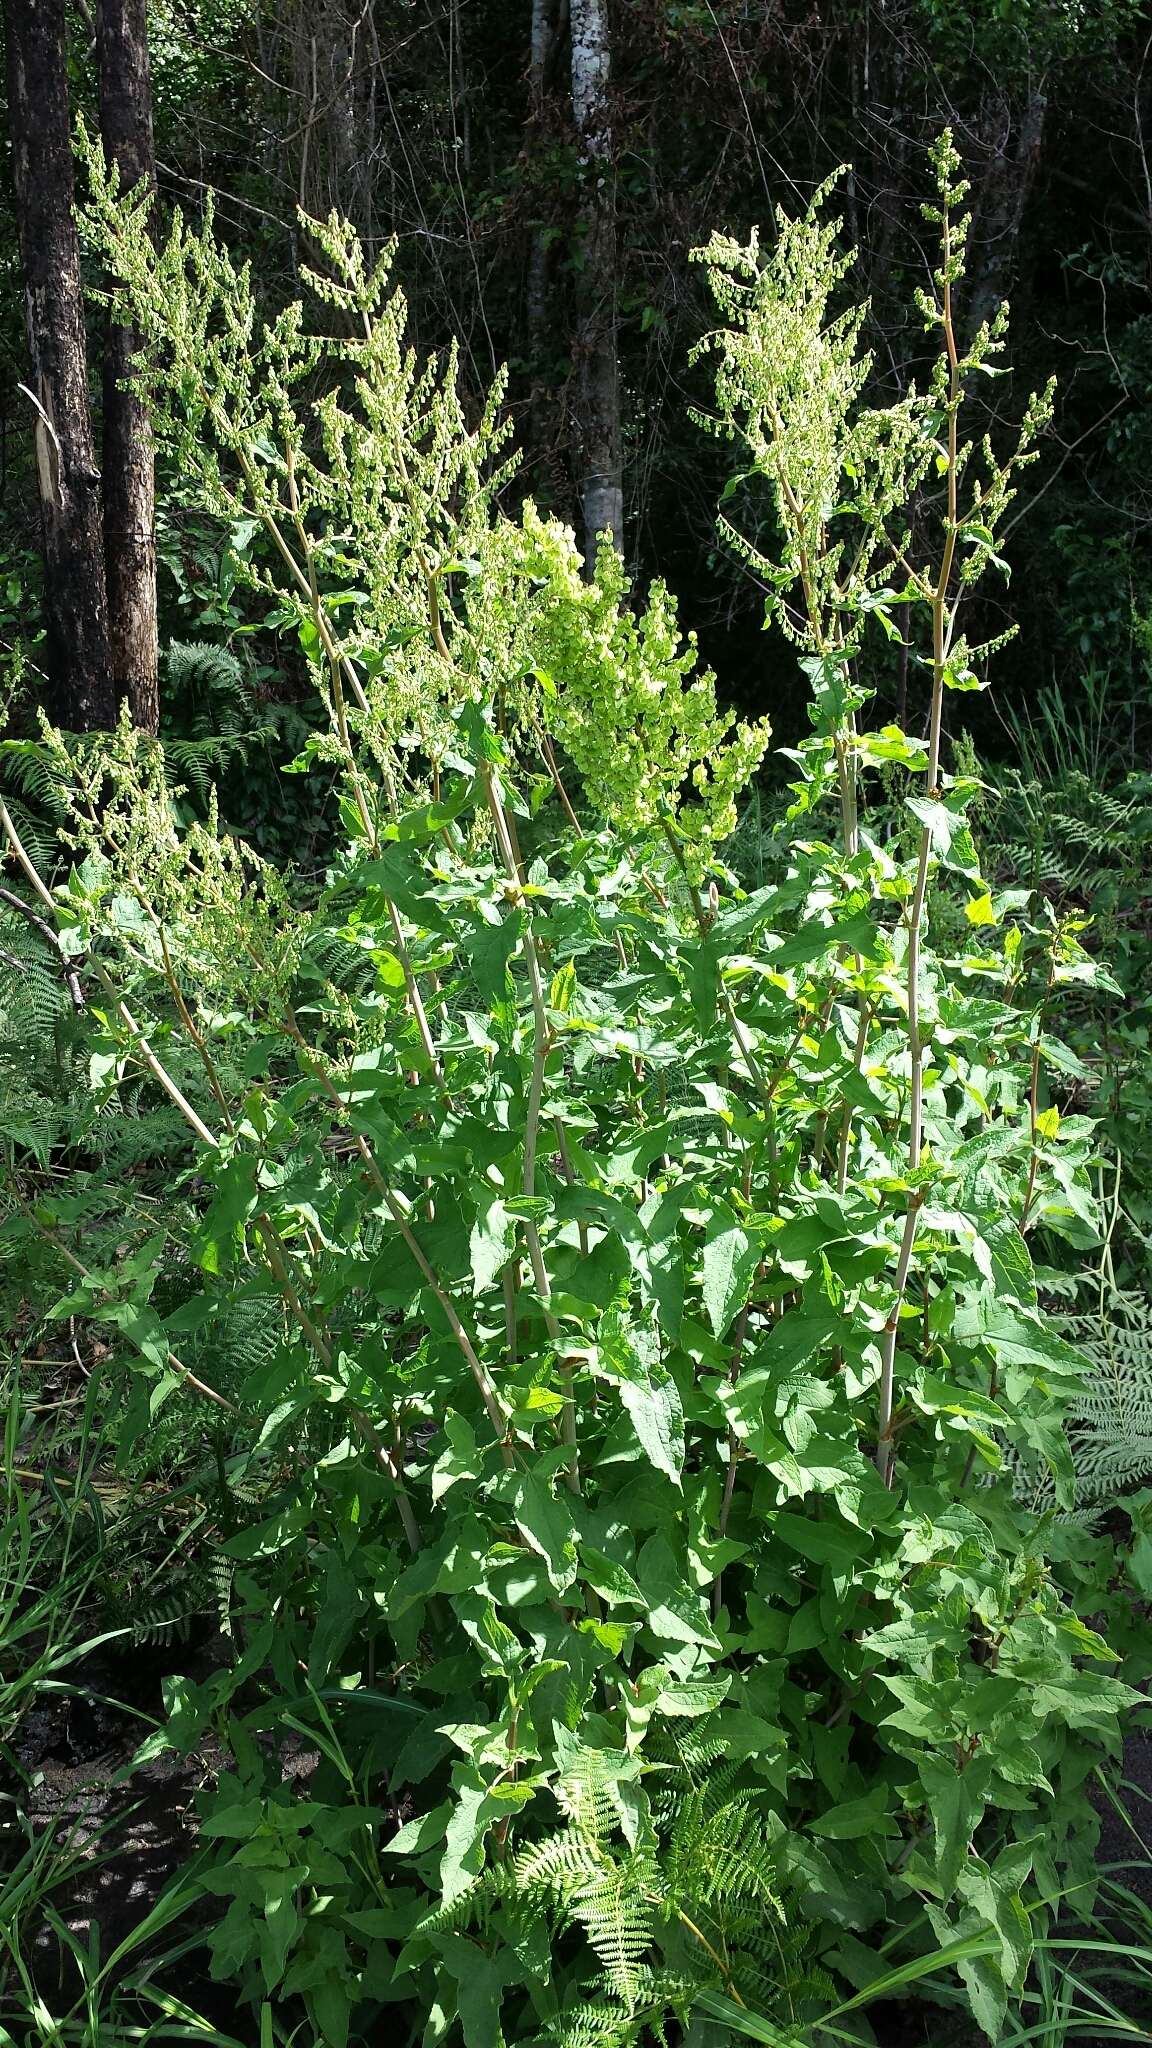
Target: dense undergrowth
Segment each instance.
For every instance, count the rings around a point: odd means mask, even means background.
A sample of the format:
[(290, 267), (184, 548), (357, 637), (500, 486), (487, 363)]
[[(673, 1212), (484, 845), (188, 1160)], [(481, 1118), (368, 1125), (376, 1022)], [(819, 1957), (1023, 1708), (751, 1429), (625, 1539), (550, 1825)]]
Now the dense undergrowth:
[[(921, 307), (937, 366), (898, 406), (872, 411), (825, 194), (764, 251), (718, 238), (704, 252), (723, 327), (704, 345), (742, 493), (763, 491), (779, 536), (771, 559), (721, 525), (764, 582), (811, 685), (811, 732), (746, 819), (769, 733), (727, 720), (663, 587), (636, 601), (610, 549), (587, 580), (569, 534), (531, 508), (508, 518), (499, 387), (478, 422), (463, 415), (453, 371), (405, 352), (403, 301), (339, 222), (313, 226), (332, 339), (291, 308), (268, 326), (213, 232), (179, 225), (160, 251), (93, 161), (86, 230), (133, 307), (159, 440), (209, 515), (264, 536), (238, 568), (309, 657), (325, 720), (289, 765), (333, 791), (325, 864), (274, 862), (222, 820), (203, 767), (220, 735), (209, 712), (164, 750), (133, 733), (6, 742), (0, 1115), (7, 1155), (0, 1288), (13, 1343), (1, 1715), (13, 1785), (4, 2021), (13, 2039), (107, 2044), (137, 2039), (591, 2043), (888, 2040), (875, 2001), (930, 1986), (937, 2040), (1102, 2038), (1148, 1984), (1138, 1898), (1120, 1947), (1095, 1845), (1150, 1664), (1142, 1602), (1152, 1589), (1152, 1321), (1147, 1268), (1149, 1119), (1141, 782), (1103, 793), (1092, 775), (1021, 766), (992, 794), (965, 749), (946, 750), (946, 709), (988, 680), (964, 621), (1045, 413), (1036, 399), (1004, 451), (965, 436), (972, 387), (1001, 366), (1002, 323), (957, 345), (964, 197), (947, 140), (938, 151), (940, 266)], [(196, 1844), (141, 1927), (110, 1957), (68, 1927), (64, 1850), (23, 1821), (17, 1736), (34, 1694), (85, 1686), (86, 1658), (166, 1644), (165, 1709), (125, 1777), (174, 1751), (200, 1776)], [(869, 729), (857, 653), (911, 644), (924, 730)], [(228, 765), (268, 737), (246, 717), (233, 666), (180, 653), (176, 672), (227, 711)], [(66, 1989), (49, 2002), (34, 1961), (45, 1925), (64, 1953)], [(1094, 1987), (1093, 1912), (1113, 1945)]]

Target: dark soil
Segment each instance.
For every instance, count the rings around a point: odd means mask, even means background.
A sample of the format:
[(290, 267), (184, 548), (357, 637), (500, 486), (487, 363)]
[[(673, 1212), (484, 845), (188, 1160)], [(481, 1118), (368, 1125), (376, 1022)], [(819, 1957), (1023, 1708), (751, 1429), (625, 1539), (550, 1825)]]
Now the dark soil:
[[(54, 1902), (70, 1930), (84, 1938), (91, 1921), (99, 1926), (103, 1954), (127, 1938), (151, 1908), (167, 1880), (186, 1863), (196, 1845), (195, 1794), (214, 1774), (214, 1758), (202, 1752), (186, 1760), (169, 1752), (126, 1776), (127, 1762), (147, 1731), (137, 1719), (85, 1702), (52, 1703), (31, 1712), (24, 1725), (20, 1761), (27, 1768), (33, 1761), (33, 1744), (38, 1750), (24, 1807), (37, 1831), (50, 1828), (76, 1857), (75, 1875)], [(55, 1948), (45, 1936), (46, 1951)]]
[[(61, 1877), (48, 1902), (72, 1935), (86, 1948), (95, 1929), (103, 1959), (132, 1934), (152, 1908), (169, 1878), (186, 1864), (196, 1845), (195, 1796), (219, 1766), (209, 1748), (187, 1759), (169, 1752), (129, 1772), (131, 1758), (162, 1712), (163, 1658), (134, 1650), (126, 1655), (107, 1653), (86, 1660), (75, 1674), (78, 1694), (44, 1692), (25, 1713), (9, 1749), (19, 1775), (3, 1789), (23, 1812), (36, 1838), (50, 1834), (61, 1857)], [(48, 2006), (56, 2009), (74, 1999), (81, 1988), (75, 1962), (46, 1921), (34, 1932), (34, 1954), (26, 1958)]]
[(1130, 1737), (1125, 1746), (1124, 1762), (1126, 1819), (1104, 1798), (1097, 1801), (1102, 1823), (1098, 1859), (1101, 1866), (1126, 1865), (1124, 1882), (1152, 1910), (1152, 1860), (1145, 1854), (1144, 1845), (1152, 1852), (1152, 1731), (1142, 1732)]
[[(51, 1832), (65, 1867), (50, 1903), (65, 1927), (87, 1949), (94, 1929), (103, 1960), (140, 1927), (169, 1881), (186, 1867), (198, 1844), (197, 1794), (215, 1781), (226, 1760), (210, 1736), (186, 1757), (170, 1751), (133, 1769), (130, 1761), (155, 1722), (163, 1720), (162, 1681), (170, 1671), (201, 1679), (220, 1663), (221, 1640), (207, 1637), (198, 1645), (174, 1645), (160, 1652), (138, 1648), (88, 1659), (74, 1676), (81, 1693), (42, 1694), (25, 1715), (9, 1750), (19, 1776), (2, 1789), (19, 1805), (37, 1837)], [(195, 1954), (182, 1957), (179, 1983), (170, 1987), (227, 2032), (255, 2043), (254, 2023), (237, 2010), (234, 1994), (208, 1981), (206, 1957), (198, 1970)], [(71, 2003), (82, 1989), (76, 1962), (45, 1920), (33, 1937), (32, 1974), (50, 2009)], [(317, 1758), (300, 1743), (286, 1758), (286, 1773), (306, 1777)], [(181, 1916), (176, 1933), (182, 1938), (196, 1931), (196, 1910)], [(146, 1961), (144, 1949), (132, 1956), (133, 1967)]]

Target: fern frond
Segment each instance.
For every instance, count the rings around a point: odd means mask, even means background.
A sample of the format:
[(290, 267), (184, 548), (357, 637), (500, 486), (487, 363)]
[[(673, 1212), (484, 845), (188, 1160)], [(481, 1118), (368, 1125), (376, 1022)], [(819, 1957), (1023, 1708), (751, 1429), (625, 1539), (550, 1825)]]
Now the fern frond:
[(0, 772), (6, 790), (16, 791), (38, 812), (54, 820), (62, 820), (64, 815), (56, 774), (46, 750), (39, 743), (29, 740), (0, 742)]
[[(1116, 1289), (1097, 1314), (1060, 1317), (1061, 1329), (1091, 1360), (1092, 1370), (1070, 1404), (1066, 1427), (1076, 1486), (1074, 1518), (1089, 1527), (1130, 1489), (1152, 1482), (1152, 1301), (1133, 1291)], [(1039, 1508), (1048, 1506), (1054, 1492), (1050, 1476), (1018, 1461), (1014, 1475), (1017, 1495)]]
[(31, 924), (0, 904), (0, 1141), (30, 1154), (44, 1167), (56, 1145), (82, 1140), (93, 1115), (76, 1054), (78, 1040), (75, 1013), (62, 983), (59, 960)]
[(246, 693), (242, 665), (232, 649), (208, 642), (171, 642), (165, 656), (168, 685), (172, 694), (189, 704), (212, 702), (218, 707), (229, 704), (235, 710), (245, 709)]
[(611, 1753), (582, 1748), (575, 1762), (563, 1773), (554, 1790), (562, 1811), (573, 1827), (595, 1844), (606, 1840), (619, 1818), (620, 1804), (616, 1785), (618, 1763)]
[(166, 652), (168, 691), (175, 704), (173, 722), (179, 730), (162, 736), (165, 765), (169, 780), (206, 805), (217, 782), (238, 762), (245, 762), (252, 747), (265, 744), (275, 735), (270, 724), (250, 724), (250, 696), (241, 662), (230, 649), (206, 643), (171, 643)]
[(654, 1918), (651, 1889), (656, 1873), (645, 1856), (637, 1855), (601, 1864), (596, 1873), (569, 1902), (569, 1915), (583, 1930), (612, 1990), (631, 2009), (642, 1992), (642, 1961), (653, 1940)]
[(630, 2048), (637, 2039), (644, 2015), (634, 2015), (629, 2007), (612, 1998), (584, 1999), (553, 2022), (547, 2037), (558, 2048)]
[(475, 1929), (486, 1930), (494, 1907), (504, 1898), (515, 1895), (516, 1887), (505, 1866), (493, 1865), (488, 1867), (451, 1901), (443, 1903), (419, 1921), (417, 1931), (422, 1935), (432, 1936), (447, 1933), (459, 1933)]
[(669, 1894), (676, 1902), (701, 1904), (719, 1917), (741, 1908), (754, 1907), (757, 1915), (771, 1914), (781, 1918), (775, 1855), (752, 1794), (732, 1800), (708, 1813), (704, 1797), (698, 1794), (686, 1805), (671, 1834), (666, 1871)]
[(524, 1892), (537, 1891), (547, 1894), (557, 1905), (564, 1906), (579, 1893), (581, 1887), (593, 1882), (604, 1863), (603, 1853), (595, 1843), (575, 1832), (566, 1831), (520, 1852), (514, 1865), (516, 1883)]

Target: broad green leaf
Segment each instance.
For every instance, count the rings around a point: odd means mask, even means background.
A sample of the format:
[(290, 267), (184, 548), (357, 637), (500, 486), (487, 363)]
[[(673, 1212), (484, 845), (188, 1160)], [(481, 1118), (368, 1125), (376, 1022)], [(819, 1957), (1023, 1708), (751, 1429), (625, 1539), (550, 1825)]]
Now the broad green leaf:
[(550, 1582), (557, 1593), (564, 1593), (576, 1577), (577, 1557), (571, 1512), (566, 1502), (557, 1497), (545, 1480), (530, 1471), (507, 1476), (507, 1482), (492, 1490), (508, 1500), (517, 1525), (529, 1546), (545, 1562)]
[(732, 1680), (731, 1675), (712, 1680), (696, 1680), (669, 1684), (663, 1687), (656, 1697), (656, 1710), (665, 1716), (692, 1718), (710, 1714), (721, 1704), (731, 1688)]
[(444, 1434), (448, 1440), (447, 1447), (437, 1458), (432, 1471), (431, 1490), (433, 1503), (438, 1503), (455, 1483), (462, 1479), (476, 1479), (479, 1475), (481, 1461), (475, 1434), (467, 1420), (450, 1410), (444, 1418)]
[(458, 1934), (440, 1934), (435, 1937), (435, 1945), (440, 1959), (453, 1978), (456, 2009), (465, 2048), (504, 2048), (504, 2037), (501, 2027), (502, 1997), (512, 1958), (506, 1953), (491, 1958), (473, 1941)]
[(788, 1512), (776, 1514), (773, 1524), (774, 1535), (810, 1562), (829, 1565), (838, 1573), (849, 1571), (854, 1564), (858, 1564), (867, 1547), (867, 1542), (861, 1531), (845, 1523), (836, 1516), (828, 1514), (821, 1520), (812, 1519)]
[(727, 1203), (721, 1201), (714, 1204), (707, 1228), (702, 1255), (702, 1291), (705, 1306), (714, 1334), (723, 1335), (747, 1297), (748, 1288), (760, 1260), (760, 1241), (744, 1229)]
[(862, 760), (872, 763), (899, 763), (913, 770), (921, 770), (927, 767), (928, 754), (925, 743), (910, 737), (894, 724), (860, 736), (856, 744)]
[(639, 1586), (631, 1574), (619, 1563), (587, 1544), (582, 1544), (580, 1551), (580, 1575), (600, 1597), (613, 1604), (621, 1603), (643, 1607), (644, 1599)]
[(667, 1475), (679, 1488), (684, 1460), (684, 1420), (680, 1394), (674, 1378), (659, 1356), (659, 1335), (649, 1327), (633, 1326), (612, 1313), (603, 1319), (599, 1348), (599, 1372), (616, 1386), (642, 1449), (653, 1466)]
[(516, 1219), (499, 1196), (493, 1193), (477, 1211), (469, 1242), (469, 1252), (474, 1294), (477, 1298), (487, 1292), (496, 1282), (515, 1249), (517, 1228)]
[(886, 1786), (880, 1785), (864, 1795), (831, 1808), (807, 1823), (814, 1834), (833, 1840), (857, 1840), (879, 1835), (896, 1836), (900, 1831), (895, 1815), (890, 1811), (891, 1796)]
[(1114, 1724), (1117, 1717), (1141, 1703), (1143, 1696), (1119, 1680), (1094, 1672), (1071, 1671), (1062, 1676), (1040, 1677), (1030, 1695), (1031, 1710), (1038, 1717), (1053, 1715), (1059, 1717), (1060, 1724), (1071, 1727), (1094, 1728), (1107, 1732)]
[(933, 852), (943, 865), (964, 874), (979, 879), (979, 862), (968, 825), (961, 809), (962, 797), (955, 790), (948, 801), (919, 795), (905, 798), (906, 807), (928, 831)]
[(1031, 1317), (1022, 1309), (1015, 1309), (988, 1295), (982, 1295), (958, 1312), (955, 1326), (957, 1336), (969, 1342), (983, 1342), (1004, 1359), (1017, 1364), (1033, 1366), (1062, 1378), (1082, 1379), (1090, 1369), (1088, 1359), (1037, 1314)]
[(773, 968), (802, 965), (842, 948), (872, 958), (876, 956), (879, 941), (875, 923), (868, 912), (861, 910), (839, 917), (827, 926), (812, 922), (776, 950), (771, 956)]
[(517, 909), (504, 916), (478, 917), (473, 925), (468, 951), (468, 960), (480, 995), (490, 1006), (509, 1000), (515, 992), (509, 963), (519, 941), (523, 916)]
[(413, 1856), (437, 1845), (443, 1840), (453, 1809), (450, 1801), (445, 1801), (425, 1814), (412, 1818), (381, 1844), (382, 1852), (390, 1855)]
[(483, 1867), (485, 1838), (488, 1829), (503, 1812), (498, 1803), (489, 1799), (487, 1786), (479, 1776), (470, 1771), (458, 1775), (454, 1773), (455, 1797), (444, 1834), (445, 1846), (440, 1865), (440, 1885), (445, 1904), (449, 1904), (469, 1887)]
[(936, 1871), (945, 1903), (952, 1897), (973, 1836), (988, 1803), (994, 1758), (984, 1751), (978, 1751), (959, 1769), (954, 1763), (923, 1759), (918, 1766), (934, 1828)]
[(637, 1576), (648, 1609), (646, 1625), (658, 1640), (675, 1644), (695, 1644), (719, 1653), (720, 1647), (703, 1595), (678, 1567), (672, 1548), (665, 1537), (658, 1535), (648, 1538), (638, 1558)]

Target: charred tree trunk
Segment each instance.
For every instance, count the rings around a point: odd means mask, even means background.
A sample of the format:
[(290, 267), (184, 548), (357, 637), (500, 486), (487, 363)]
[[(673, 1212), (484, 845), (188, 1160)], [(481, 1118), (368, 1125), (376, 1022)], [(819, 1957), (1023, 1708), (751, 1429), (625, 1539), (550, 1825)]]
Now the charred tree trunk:
[(78, 244), (73, 218), (73, 175), (67, 90), (65, 0), (4, 0), (8, 91), (14, 186), (23, 272), (45, 574), (46, 654), (52, 716), (73, 731), (111, 726), (116, 717), (116, 696), (110, 669), (100, 487), (93, 445)]
[(583, 245), (576, 280), (576, 450), (587, 563), (593, 563), (600, 533), (608, 532), (618, 550), (623, 547), (623, 507), (617, 321), (617, 247), (611, 112), (609, 89), (611, 54), (606, 0), (570, 0), (572, 104), (586, 193), (583, 217)]
[[(104, 539), (111, 667), (117, 697), (128, 696), (134, 724), (153, 735), (159, 726), (154, 461), (147, 407), (128, 384), (138, 338), (134, 330), (110, 322), (106, 337), (103, 382)], [(123, 189), (155, 185), (147, 27), (147, 0), (101, 0), (98, 29), (102, 138), (107, 156), (118, 168)]]

